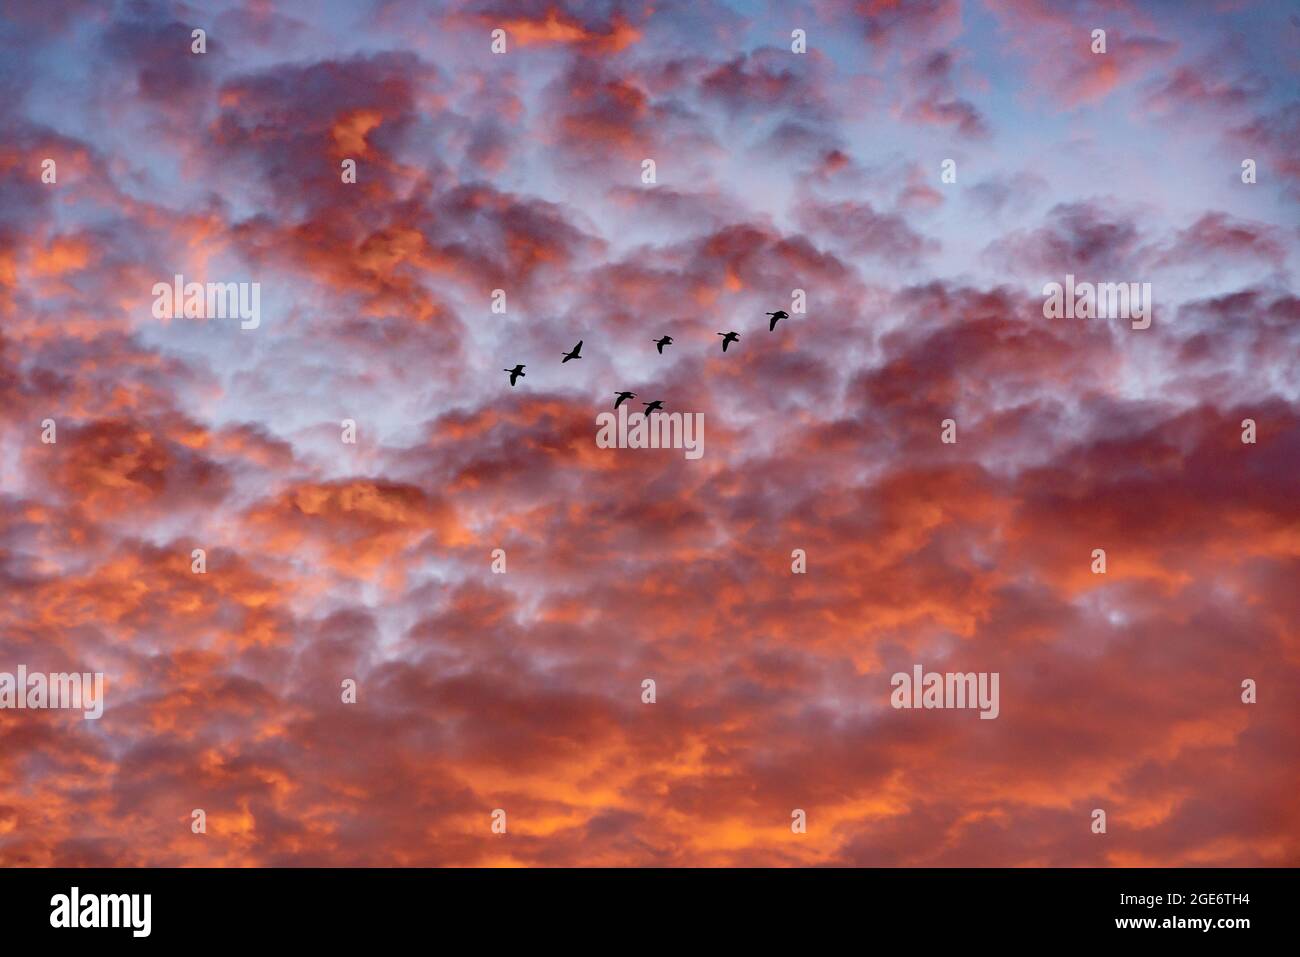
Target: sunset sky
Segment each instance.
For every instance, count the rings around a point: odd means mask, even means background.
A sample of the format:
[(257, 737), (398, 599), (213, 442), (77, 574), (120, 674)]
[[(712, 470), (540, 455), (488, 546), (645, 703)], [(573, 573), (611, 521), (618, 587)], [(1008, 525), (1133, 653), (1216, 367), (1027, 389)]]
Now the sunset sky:
[[(0, 709), (0, 864), (50, 866), (993, 866), (1300, 865), (1300, 70), (1300, 12), (1292, 1), (825, 0), (768, 4), (715, 0), (4, 1), (0, 8), (0, 671), (103, 672), (105, 712)], [(705, 418), (704, 452), (598, 448), (596, 418), (622, 389)], [(1000, 714), (891, 708), (892, 674), (925, 670), (1000, 674)], [(1152, 283), (1154, 321), (1045, 319), (1043, 285), (1077, 281)], [(185, 281), (259, 283), (261, 322), (155, 317), (153, 286)], [(766, 312), (791, 309), (796, 288), (808, 305), (769, 332)], [(513, 389), (503, 368), (528, 366)]]

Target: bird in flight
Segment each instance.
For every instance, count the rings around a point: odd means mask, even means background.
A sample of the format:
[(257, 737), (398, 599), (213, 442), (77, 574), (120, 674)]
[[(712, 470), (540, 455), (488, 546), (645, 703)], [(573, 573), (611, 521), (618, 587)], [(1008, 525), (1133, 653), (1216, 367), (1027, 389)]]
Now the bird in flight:
[(782, 310), (778, 310), (778, 311), (766, 313), (770, 317), (770, 324), (769, 331), (773, 331), (778, 321), (789, 317), (788, 313)]
[(580, 339), (571, 351), (565, 354), (562, 360), (562, 364), (572, 359), (581, 359), (580, 351), (583, 343)]
[(647, 416), (656, 411), (661, 411), (663, 408), (663, 404), (662, 400), (657, 400), (647, 403), (642, 403), (645, 407), (646, 405), (645, 414)]
[(525, 376), (524, 370), (525, 366), (524, 364), (519, 364), (512, 369), (504, 369), (504, 371), (510, 374), (510, 383), (512, 387), (516, 384), (517, 378)]
[(725, 333), (720, 332), (716, 334), (723, 337), (722, 350), (725, 353), (729, 344), (739, 340), (739, 334), (733, 331)]
[(659, 355), (663, 353), (663, 349), (665, 345), (669, 345), (673, 343), (672, 337), (668, 336), (664, 336), (655, 341)]
[(617, 397), (613, 408), (618, 408), (621, 403), (626, 400), (635, 397), (636, 393), (628, 391), (623, 391), (616, 393)]

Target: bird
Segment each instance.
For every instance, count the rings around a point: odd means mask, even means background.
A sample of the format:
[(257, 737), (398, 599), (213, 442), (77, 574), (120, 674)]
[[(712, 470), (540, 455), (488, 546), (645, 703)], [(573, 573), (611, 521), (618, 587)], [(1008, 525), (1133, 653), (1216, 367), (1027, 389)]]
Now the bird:
[(512, 369), (504, 369), (504, 371), (510, 374), (510, 383), (512, 387), (515, 386), (517, 378), (526, 376), (523, 371), (526, 366), (523, 364), (519, 364)]
[(673, 343), (672, 337), (666, 335), (655, 341), (659, 355), (662, 354), (665, 345), (669, 345)]
[(645, 413), (647, 417), (652, 413), (663, 409), (663, 404), (662, 400), (657, 400), (647, 403), (642, 404), (646, 406)]
[(616, 393), (617, 397), (613, 407), (617, 409), (622, 402), (630, 398), (636, 397), (636, 393), (628, 391), (623, 391)]
[(739, 340), (739, 334), (733, 331), (730, 331), (726, 333), (719, 332), (716, 334), (723, 337), (722, 349), (724, 354), (729, 344)]
[(778, 311), (766, 313), (770, 318), (771, 316), (769, 331), (773, 331), (778, 321), (789, 317), (788, 313), (782, 310), (778, 310)]
[(583, 343), (580, 339), (571, 351), (565, 354), (562, 360), (562, 364), (572, 359), (581, 359), (580, 351)]

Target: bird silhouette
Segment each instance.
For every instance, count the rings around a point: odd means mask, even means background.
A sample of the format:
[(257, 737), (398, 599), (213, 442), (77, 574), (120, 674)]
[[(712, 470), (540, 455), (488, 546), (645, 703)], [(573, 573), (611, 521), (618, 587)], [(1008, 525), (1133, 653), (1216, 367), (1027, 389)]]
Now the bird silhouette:
[(663, 402), (660, 400), (656, 400), (648, 403), (642, 403), (645, 407), (646, 405), (645, 414), (647, 416), (656, 411), (661, 411), (663, 408)]
[(622, 402), (628, 399), (636, 396), (636, 393), (628, 391), (623, 391), (616, 393), (617, 397), (613, 407), (617, 409)]
[(515, 386), (517, 378), (526, 376), (523, 371), (526, 366), (523, 364), (519, 364), (512, 369), (504, 369), (504, 371), (510, 374), (510, 383), (512, 387)]
[(739, 340), (739, 334), (733, 331), (725, 333), (720, 332), (716, 334), (723, 337), (722, 350), (725, 353), (729, 344)]
[(571, 359), (581, 359), (580, 351), (583, 343), (580, 339), (571, 351), (565, 354), (562, 360), (562, 364), (565, 363)]
[(766, 313), (770, 318), (771, 316), (769, 331), (773, 331), (778, 321), (789, 317), (788, 313), (782, 310), (778, 310), (778, 311)]
[(673, 343), (672, 337), (668, 336), (664, 336), (655, 341), (659, 355), (663, 353), (663, 349), (665, 345), (669, 345)]

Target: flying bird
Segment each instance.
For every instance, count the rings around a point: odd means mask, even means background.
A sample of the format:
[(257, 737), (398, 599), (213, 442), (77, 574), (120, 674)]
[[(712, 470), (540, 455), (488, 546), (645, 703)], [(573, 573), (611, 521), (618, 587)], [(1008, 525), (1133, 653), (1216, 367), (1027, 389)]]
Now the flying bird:
[(723, 337), (722, 350), (725, 353), (729, 344), (739, 340), (739, 334), (733, 331), (725, 333), (720, 332), (716, 334)]
[(782, 310), (778, 310), (778, 311), (766, 313), (770, 317), (770, 324), (769, 331), (773, 331), (778, 321), (789, 317), (788, 313)]
[(504, 369), (504, 371), (510, 374), (510, 383), (512, 387), (516, 384), (517, 378), (526, 376), (523, 371), (526, 366), (523, 364), (519, 364), (512, 369)]
[(662, 400), (657, 400), (647, 403), (642, 403), (645, 407), (646, 405), (645, 414), (647, 416), (656, 411), (661, 411), (663, 408), (663, 404)]
[(562, 360), (562, 364), (572, 359), (581, 359), (580, 351), (583, 343), (580, 339), (571, 351), (565, 354)]
[(655, 341), (659, 355), (663, 353), (663, 349), (665, 345), (669, 345), (673, 343), (672, 337), (668, 336), (664, 336)]
[(617, 409), (622, 402), (628, 399), (635, 397), (636, 393), (628, 391), (623, 391), (616, 393), (617, 397), (613, 407)]

